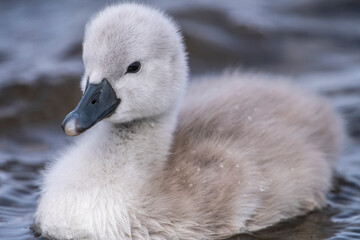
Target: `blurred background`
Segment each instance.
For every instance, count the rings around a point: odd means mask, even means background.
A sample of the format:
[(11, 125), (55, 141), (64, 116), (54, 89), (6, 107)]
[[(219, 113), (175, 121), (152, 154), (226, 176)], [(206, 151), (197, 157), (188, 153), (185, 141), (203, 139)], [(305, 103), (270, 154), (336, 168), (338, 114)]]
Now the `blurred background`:
[[(329, 195), (329, 208), (278, 225), (252, 235), (243, 235), (232, 239), (360, 239), (360, 50), (360, 0), (223, 0), (219, 1), (193, 0), (170, 1), (162, 0), (145, 0), (141, 2), (166, 10), (181, 26), (189, 54), (191, 77), (215, 73), (227, 68), (240, 68), (253, 71), (262, 71), (291, 77), (301, 85), (325, 95), (346, 119), (348, 132), (350, 137), (343, 155), (338, 164), (334, 190)], [(34, 239), (29, 227), (36, 204), (40, 174), (46, 162), (50, 162), (61, 148), (72, 140), (62, 133), (60, 125), (63, 118), (76, 104), (80, 98), (79, 81), (83, 72), (82, 57), (82, 40), (85, 23), (92, 15), (113, 2), (98, 0), (60, 0), (0, 0), (0, 239)]]

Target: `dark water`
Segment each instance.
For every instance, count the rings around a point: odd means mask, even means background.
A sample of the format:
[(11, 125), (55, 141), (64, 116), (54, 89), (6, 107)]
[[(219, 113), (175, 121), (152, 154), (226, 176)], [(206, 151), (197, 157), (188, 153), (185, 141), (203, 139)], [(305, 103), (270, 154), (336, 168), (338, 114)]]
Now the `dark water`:
[[(326, 95), (347, 121), (349, 140), (343, 155), (339, 161), (333, 190), (328, 196), (329, 207), (298, 218), (290, 220), (254, 234), (238, 236), (232, 239), (360, 239), (360, 13), (360, 2), (356, 0), (273, 0), (237, 0), (213, 1), (195, 0), (175, 1), (156, 0), (148, 2), (169, 12), (181, 25), (189, 53), (190, 65), (193, 75), (216, 72), (225, 67), (241, 67), (245, 69), (258, 70), (291, 76), (302, 85)], [(106, 1), (48, 1), (34, 0), (30, 1), (0, 1), (0, 239), (15, 240), (34, 239), (29, 227), (35, 209), (41, 170), (69, 140), (60, 129), (61, 118), (73, 107), (79, 98), (78, 81), (82, 73), (81, 52), (81, 41), (85, 21), (96, 11), (106, 5)]]

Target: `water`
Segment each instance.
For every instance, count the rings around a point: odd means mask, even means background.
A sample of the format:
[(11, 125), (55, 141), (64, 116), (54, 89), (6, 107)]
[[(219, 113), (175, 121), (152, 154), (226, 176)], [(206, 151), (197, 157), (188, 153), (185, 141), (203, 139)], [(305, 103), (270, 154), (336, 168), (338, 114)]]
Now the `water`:
[[(349, 142), (337, 166), (333, 189), (328, 196), (329, 207), (298, 218), (292, 219), (256, 233), (238, 236), (231, 239), (315, 239), (360, 239), (360, 31), (360, 2), (356, 0), (273, 0), (231, 0), (217, 1), (191, 0), (177, 1), (153, 0), (148, 2), (165, 9), (176, 18), (183, 30), (189, 55), (192, 74), (199, 75), (210, 72), (216, 72), (225, 67), (236, 67), (240, 65), (245, 69), (259, 70), (291, 76), (305, 87), (316, 90), (325, 95), (343, 115), (348, 124)], [(106, 5), (106, 1), (48, 1), (34, 0), (30, 4), (25, 0), (0, 1), (0, 228), (0, 239), (9, 240), (36, 239), (29, 229), (36, 204), (42, 171), (47, 161), (51, 162), (57, 152), (71, 141), (60, 130), (61, 120), (79, 99), (78, 82), (83, 70), (81, 60), (81, 41), (84, 24), (91, 14)], [(252, 116), (247, 117), (252, 122)]]

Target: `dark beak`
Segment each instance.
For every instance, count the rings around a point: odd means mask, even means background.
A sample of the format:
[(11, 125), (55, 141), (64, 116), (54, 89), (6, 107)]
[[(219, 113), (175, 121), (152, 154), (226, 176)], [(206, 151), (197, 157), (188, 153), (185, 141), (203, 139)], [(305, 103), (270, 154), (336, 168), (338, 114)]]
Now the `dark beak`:
[(67, 115), (62, 124), (62, 127), (65, 133), (69, 136), (74, 136), (78, 135), (91, 127), (101, 120), (111, 115), (115, 111), (121, 100), (117, 98), (116, 94), (109, 82), (104, 78), (101, 83), (97, 84), (87, 84), (86, 90), (79, 103), (74, 110)]

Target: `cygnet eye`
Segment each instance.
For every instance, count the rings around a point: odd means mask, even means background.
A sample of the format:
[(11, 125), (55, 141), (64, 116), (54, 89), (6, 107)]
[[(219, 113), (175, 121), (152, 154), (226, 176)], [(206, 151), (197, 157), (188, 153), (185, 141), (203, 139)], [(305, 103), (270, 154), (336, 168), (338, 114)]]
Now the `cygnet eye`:
[(140, 70), (141, 66), (140, 62), (136, 61), (137, 62), (134, 62), (129, 65), (125, 74), (128, 73), (136, 73)]

